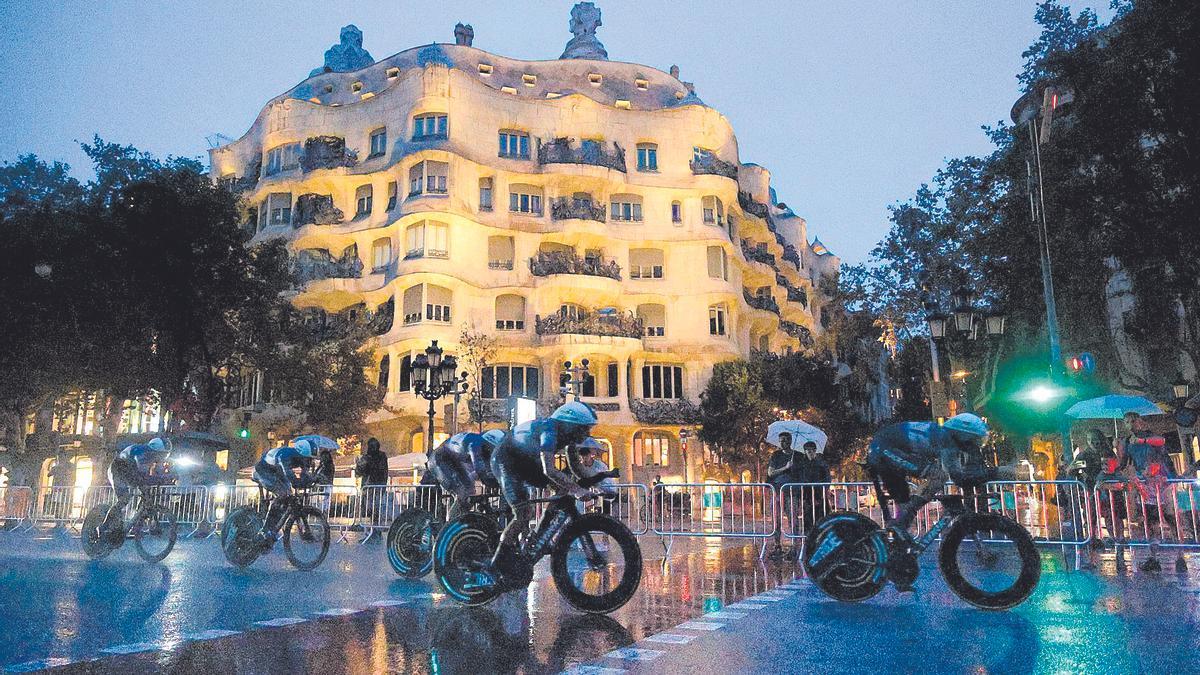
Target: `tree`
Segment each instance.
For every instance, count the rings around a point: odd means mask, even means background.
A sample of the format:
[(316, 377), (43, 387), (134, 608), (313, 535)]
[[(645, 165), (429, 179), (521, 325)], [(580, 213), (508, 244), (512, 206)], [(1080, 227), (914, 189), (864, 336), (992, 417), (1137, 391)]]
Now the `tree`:
[(705, 390), (701, 395), (700, 414), (701, 428), (699, 434), (702, 441), (717, 448), (717, 453), (725, 462), (735, 465), (754, 465), (760, 475), (762, 464), (770, 455), (762, 443), (768, 424), (775, 418), (772, 414), (773, 404), (765, 397), (760, 368), (742, 359), (717, 363)]
[(479, 432), (483, 431), (483, 425), (486, 420), (486, 400), (483, 395), (482, 386), (483, 371), (491, 364), (496, 352), (497, 340), (495, 336), (476, 330), (471, 326), (464, 324), (460, 333), (459, 344), (461, 351), (460, 362), (467, 370), (470, 386), (467, 393), (468, 409), (471, 421), (475, 423)]

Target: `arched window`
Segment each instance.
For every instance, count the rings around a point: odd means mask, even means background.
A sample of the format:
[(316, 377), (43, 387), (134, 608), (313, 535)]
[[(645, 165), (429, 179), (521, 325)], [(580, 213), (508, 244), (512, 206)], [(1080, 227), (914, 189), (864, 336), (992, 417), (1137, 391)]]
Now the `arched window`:
[(496, 330), (520, 331), (525, 329), (526, 302), (523, 296), (512, 294), (505, 294), (497, 297), (495, 302)]
[(671, 436), (666, 432), (655, 430), (641, 430), (634, 433), (633, 441), (633, 463), (638, 466), (669, 466)]
[(672, 223), (678, 224), (682, 223), (682, 206), (680, 201), (673, 201), (671, 205), (671, 217)]

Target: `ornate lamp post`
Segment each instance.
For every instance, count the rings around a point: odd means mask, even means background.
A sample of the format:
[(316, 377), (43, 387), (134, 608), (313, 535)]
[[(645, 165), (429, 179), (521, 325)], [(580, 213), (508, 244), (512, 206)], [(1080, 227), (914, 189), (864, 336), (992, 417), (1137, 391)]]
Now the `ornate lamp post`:
[(456, 377), (457, 361), (453, 355), (443, 355), (443, 351), (434, 339), (426, 350), (415, 358), (412, 367), (415, 393), (428, 401), (428, 427), (426, 437), (426, 453), (432, 452), (436, 411), (434, 402), (447, 395), (459, 396), (466, 391), (468, 386), (466, 372)]
[(578, 366), (573, 366), (571, 361), (564, 362), (564, 370), (560, 377), (560, 394), (565, 400), (568, 395), (573, 396), (576, 402), (580, 399), (582, 392), (582, 388), (589, 375), (588, 369), (589, 365), (589, 359), (583, 358)]
[[(951, 294), (951, 313), (941, 312), (926, 285), (924, 305), (930, 338), (932, 377), (936, 392), (934, 396), (934, 417), (942, 417), (939, 413), (947, 410), (937, 410), (943, 386), (941, 382), (938, 349), (939, 344), (945, 347), (949, 356), (953, 339), (977, 340), (981, 333), (995, 338), (1003, 335), (1006, 327), (1006, 315), (997, 308), (980, 309), (974, 305), (974, 292), (967, 286), (962, 286)], [(963, 394), (966, 401), (965, 371), (963, 371)]]

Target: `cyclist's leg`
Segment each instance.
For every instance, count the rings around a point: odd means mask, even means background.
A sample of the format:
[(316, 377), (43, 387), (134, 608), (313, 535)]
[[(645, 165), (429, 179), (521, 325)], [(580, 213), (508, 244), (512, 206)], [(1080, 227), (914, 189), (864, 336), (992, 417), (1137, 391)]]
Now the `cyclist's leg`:
[(940, 464), (935, 462), (928, 467), (921, 473), (921, 477), (925, 479), (925, 483), (902, 507), (896, 521), (896, 526), (906, 531), (908, 530), (920, 509), (930, 502), (934, 496), (942, 490), (949, 476)]
[(277, 531), (284, 512), (283, 500), (292, 494), (291, 482), (282, 474), (282, 470), (276, 471), (260, 471), (256, 468), (253, 474), (254, 480), (264, 487), (273, 496), (268, 505), (265, 522), (267, 532), (273, 534)]
[(520, 535), (526, 531), (536, 512), (535, 505), (529, 501), (532, 495), (532, 487), (515, 472), (505, 469), (500, 476), (501, 491), (505, 500), (512, 508), (514, 516), (502, 532), (500, 542), (492, 560), (493, 566), (501, 565), (515, 553)]
[(434, 458), (442, 488), (453, 496), (453, 502), (448, 514), (448, 519), (454, 519), (468, 510), (468, 499), (475, 494), (475, 484), (466, 468), (459, 463), (441, 453), (437, 453)]
[(877, 487), (882, 486), (881, 494), (876, 495), (880, 502), (880, 506), (886, 524), (891, 525), (897, 523), (898, 515), (894, 513), (887, 501), (895, 502), (897, 511), (902, 510), (911, 499), (911, 491), (907, 480), (910, 473), (907, 467), (898, 466), (895, 462), (889, 460), (886, 455), (873, 453), (868, 459), (867, 468), (875, 482)]
[(132, 495), (132, 488), (140, 486), (144, 481), (136, 467), (121, 459), (116, 459), (110, 464), (108, 472), (109, 481), (114, 491), (116, 499), (106, 515), (104, 523), (108, 523), (109, 519), (115, 516), (120, 518)]

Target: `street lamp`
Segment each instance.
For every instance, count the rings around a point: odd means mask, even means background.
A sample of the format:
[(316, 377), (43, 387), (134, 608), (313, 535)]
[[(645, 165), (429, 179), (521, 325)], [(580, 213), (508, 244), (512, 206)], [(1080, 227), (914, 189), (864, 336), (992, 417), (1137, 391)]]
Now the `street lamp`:
[(415, 393), (428, 401), (428, 427), (426, 441), (426, 453), (432, 453), (436, 410), (434, 404), (436, 400), (448, 395), (459, 396), (467, 391), (468, 386), (466, 372), (456, 378), (457, 360), (453, 355), (445, 355), (435, 339), (428, 348), (414, 359), (412, 367)]
[[(975, 293), (967, 286), (961, 286), (951, 294), (951, 313), (945, 313), (940, 310), (927, 281), (922, 281), (924, 294), (923, 305), (930, 336), (930, 349), (933, 385), (934, 415), (939, 416), (940, 400), (945, 396), (941, 382), (939, 362), (939, 343), (949, 351), (947, 338), (958, 337), (976, 341), (982, 333), (996, 338), (1004, 333), (1006, 316), (996, 308), (984, 310), (977, 309), (974, 304)], [(963, 380), (963, 394), (966, 398), (965, 376)], [(947, 330), (949, 326), (953, 327), (952, 331)]]
[(949, 317), (944, 313), (934, 311), (926, 315), (926, 318), (931, 337), (935, 339), (943, 339), (946, 335), (946, 329), (947, 321)]
[(985, 313), (984, 318), (986, 327), (986, 331), (989, 336), (1000, 336), (1005, 332), (1006, 322), (1006, 315), (1001, 311), (996, 308), (991, 308)]
[(1172, 385), (1174, 395), (1176, 399), (1188, 399), (1190, 392), (1190, 383), (1183, 377), (1182, 373), (1178, 373), (1175, 381)]
[(973, 293), (968, 287), (962, 286), (951, 295), (953, 306), (953, 317), (956, 329), (959, 333), (966, 334), (971, 332), (975, 317), (974, 307), (972, 307)]

